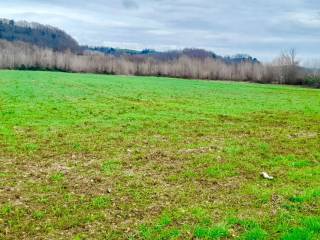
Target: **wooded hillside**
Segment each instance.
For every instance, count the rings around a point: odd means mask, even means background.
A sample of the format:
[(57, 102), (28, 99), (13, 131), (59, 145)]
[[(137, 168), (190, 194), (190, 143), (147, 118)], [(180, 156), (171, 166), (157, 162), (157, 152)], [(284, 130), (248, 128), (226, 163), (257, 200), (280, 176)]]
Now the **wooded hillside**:
[(51, 26), (34, 23), (29, 23), (24, 21), (16, 22), (12, 20), (0, 19), (0, 38), (9, 41), (21, 41), (25, 42), (41, 47), (50, 48), (56, 51), (62, 51), (71, 50), (72, 52), (76, 52), (80, 51), (80, 48), (76, 40), (75, 40), (69, 35), (63, 31), (57, 28)]

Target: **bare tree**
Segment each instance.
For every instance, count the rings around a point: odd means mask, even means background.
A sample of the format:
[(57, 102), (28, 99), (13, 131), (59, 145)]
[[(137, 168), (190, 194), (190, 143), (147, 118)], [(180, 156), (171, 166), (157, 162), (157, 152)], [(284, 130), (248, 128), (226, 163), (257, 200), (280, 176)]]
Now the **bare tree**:
[(303, 66), (309, 69), (309, 75), (311, 75), (315, 77), (319, 77), (320, 75), (320, 59), (311, 59), (309, 60), (305, 62), (304, 62)]
[(57, 70), (73, 72), (85, 72), (128, 75), (161, 76), (190, 78), (194, 78), (216, 80), (231, 80), (270, 83), (282, 83), (291, 84), (304, 83), (308, 84), (308, 81), (301, 81), (298, 79), (310, 79), (319, 82), (320, 74), (320, 66), (319, 62), (312, 62), (318, 67), (312, 67), (308, 71), (299, 67), (299, 63), (296, 58), (296, 53), (294, 49), (284, 52), (271, 64), (252, 63), (252, 62), (227, 63), (220, 59), (215, 59), (211, 57), (201, 58), (184, 55), (177, 58), (165, 59), (154, 58), (150, 56), (146, 57), (138, 56), (114, 56), (93, 52), (86, 52), (82, 54), (75, 54), (70, 51), (62, 52), (57, 52), (51, 49), (42, 48), (22, 42), (11, 42), (0, 40), (0, 69), (27, 69), (50, 70)]
[(296, 58), (296, 50), (294, 48), (287, 50), (283, 51), (280, 55), (276, 60), (276, 65), (278, 65), (279, 69), (279, 80), (280, 84), (293, 84), (297, 83), (299, 64), (299, 63)]

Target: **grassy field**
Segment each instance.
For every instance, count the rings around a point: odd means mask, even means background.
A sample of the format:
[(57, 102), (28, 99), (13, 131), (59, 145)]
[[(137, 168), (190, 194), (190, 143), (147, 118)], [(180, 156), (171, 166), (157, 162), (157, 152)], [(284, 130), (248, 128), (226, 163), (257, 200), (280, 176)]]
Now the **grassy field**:
[[(295, 87), (224, 82), (212, 82), (146, 77), (131, 77), (20, 71), (0, 71), (0, 239), (244, 239), (252, 240), (269, 239), (298, 240), (320, 239), (320, 91)], [(260, 174), (263, 170), (274, 176), (274, 180), (263, 179)]]

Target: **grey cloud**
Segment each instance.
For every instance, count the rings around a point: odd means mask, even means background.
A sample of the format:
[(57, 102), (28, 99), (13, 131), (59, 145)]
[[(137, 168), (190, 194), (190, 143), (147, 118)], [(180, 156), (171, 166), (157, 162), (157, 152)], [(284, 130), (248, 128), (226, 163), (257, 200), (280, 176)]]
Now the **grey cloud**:
[(123, 4), (125, 8), (130, 9), (135, 9), (139, 8), (139, 6), (135, 1), (131, 0), (123, 0)]
[(163, 50), (174, 48), (195, 47), (201, 47), (209, 49), (221, 54), (247, 53), (264, 60), (268, 60), (275, 56), (284, 48), (295, 47), (302, 57), (320, 55), (319, 43), (320, 35), (320, 17), (319, 13), (320, 5), (319, 0), (244, 0), (174, 0), (112, 0), (108, 1), (102, 0), (72, 0), (68, 1), (58, 0), (47, 1), (33, 0), (2, 0), (0, 7), (1, 17), (12, 18), (18, 20), (24, 19), (30, 21), (35, 21), (56, 26), (62, 28), (76, 38), (81, 44), (96, 45), (111, 45), (115, 47), (131, 46), (135, 48), (152, 48)]

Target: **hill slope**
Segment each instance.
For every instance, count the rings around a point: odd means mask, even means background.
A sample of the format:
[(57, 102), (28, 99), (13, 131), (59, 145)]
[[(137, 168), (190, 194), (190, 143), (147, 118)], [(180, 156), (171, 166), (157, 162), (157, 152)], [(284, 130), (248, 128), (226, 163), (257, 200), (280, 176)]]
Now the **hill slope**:
[[(320, 151), (320, 94), (318, 90), (278, 86), (223, 82), (209, 82), (147, 77), (128, 77), (44, 72), (0, 71), (0, 239), (225, 239), (320, 239)], [(259, 176), (263, 170), (276, 178), (272, 182)]]
[(218, 59), (228, 63), (238, 63), (243, 62), (258, 63), (257, 59), (245, 54), (240, 54), (229, 57), (222, 57), (210, 51), (199, 49), (188, 49), (162, 52), (149, 49), (146, 49), (141, 51), (126, 49), (121, 49), (109, 47), (98, 47), (80, 46), (70, 35), (59, 29), (48, 25), (44, 25), (37, 23), (31, 23), (24, 21), (15, 22), (14, 20), (0, 19), (0, 39), (6, 40), (11, 42), (16, 41), (20, 41), (32, 44), (44, 48), (49, 48), (54, 50), (63, 52), (69, 49), (73, 52), (82, 53), (86, 51), (93, 52), (104, 53), (102, 54), (117, 56), (152, 57), (156, 59), (165, 61), (177, 59), (183, 56), (187, 56), (191, 58), (205, 59), (206, 58)]
[(139, 51), (137, 50), (123, 49), (107, 47), (92, 47), (84, 46), (84, 49), (88, 51), (104, 53), (104, 54), (116, 56), (151, 57), (159, 60), (166, 61), (173, 60), (183, 57), (181, 56), (186, 56), (191, 58), (204, 59), (209, 58), (214, 59), (218, 59), (226, 63), (239, 63), (244, 62), (255, 63), (259, 63), (258, 59), (246, 54), (239, 54), (232, 56), (220, 56), (213, 52), (202, 49), (198, 49), (194, 48), (188, 49), (188, 48), (181, 50), (163, 51), (163, 52), (150, 49), (146, 49)]
[(16, 22), (12, 20), (0, 19), (0, 39), (11, 41), (21, 41), (25, 42), (42, 47), (54, 49), (56, 51), (64, 51), (68, 49), (72, 51), (76, 52), (80, 50), (78, 43), (70, 36), (63, 31), (57, 28), (51, 26), (34, 23), (29, 23), (24, 21)]

